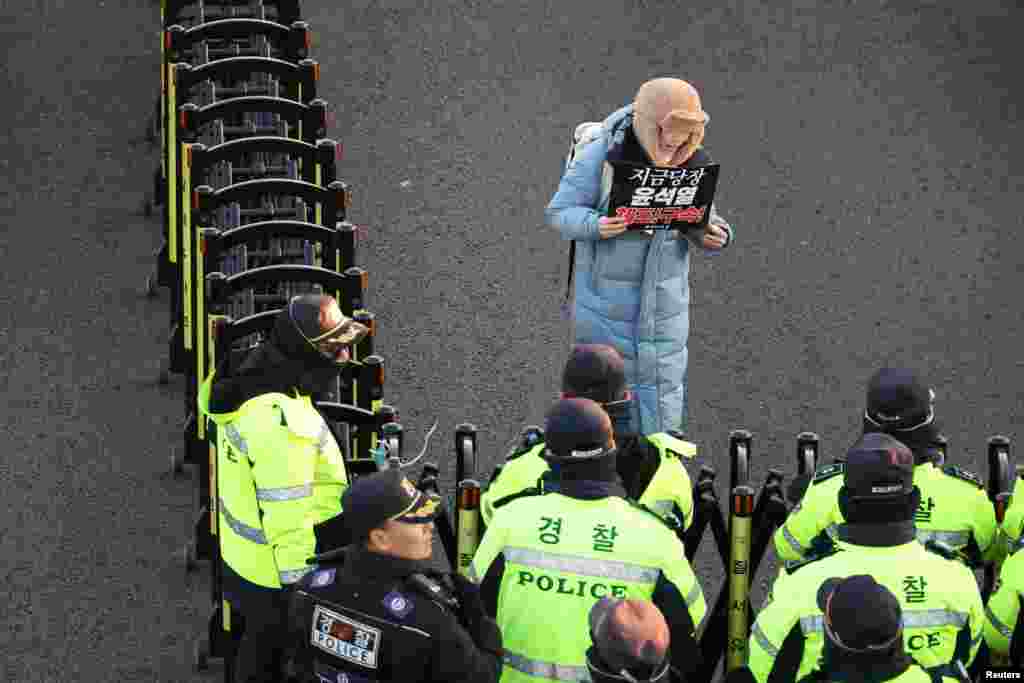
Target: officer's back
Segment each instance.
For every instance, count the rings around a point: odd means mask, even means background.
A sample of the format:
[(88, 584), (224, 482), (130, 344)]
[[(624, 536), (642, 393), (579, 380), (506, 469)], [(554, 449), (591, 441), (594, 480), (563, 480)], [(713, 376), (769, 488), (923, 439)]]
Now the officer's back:
[[(911, 370), (884, 368), (873, 375), (869, 383), (863, 429), (865, 433), (877, 432), (888, 433), (909, 447), (915, 456), (914, 485), (921, 490), (921, 500), (914, 517), (918, 537), (920, 541), (937, 540), (961, 552), (975, 564), (985, 559), (992, 559), (1001, 549), (996, 546), (997, 528), (994, 510), (977, 475), (952, 465), (941, 467), (934, 462), (933, 446), (939, 435), (939, 426), (935, 418), (933, 402), (934, 394)], [(842, 485), (843, 463), (837, 463), (819, 468), (804, 496), (774, 536), (774, 545), (779, 558), (788, 562), (798, 562), (806, 557), (813, 547), (828, 543), (844, 520), (838, 505), (838, 491)]]
[[(616, 466), (627, 496), (664, 517), (678, 519), (683, 531), (691, 525), (693, 509), (692, 485), (682, 459), (696, 456), (696, 446), (684, 440), (683, 435), (675, 430), (647, 435), (636, 434), (637, 419), (635, 402), (626, 382), (625, 365), (621, 356), (613, 347), (596, 344), (581, 344), (573, 347), (563, 369), (561, 398), (588, 398), (600, 404), (612, 421), (614, 437), (618, 448)], [(544, 458), (545, 444), (540, 436), (525, 440), (511, 453), (499, 476), (491, 481), (481, 497), (481, 514), (484, 525), (490, 524), (494, 511), (536, 485), (541, 478), (549, 473), (549, 464)]]
[(501, 669), (501, 634), (494, 622), (484, 615), (476, 587), (464, 579), (430, 572), (429, 565), (433, 544), (433, 520), (438, 511), (438, 501), (416, 490), (396, 469), (358, 478), (343, 498), (346, 525), (355, 541), (351, 546), (318, 557), (319, 569), (302, 580), (293, 601), (290, 618), (297, 676), (300, 683), (327, 681), (378, 681), (480, 683), (499, 680)]
[(839, 527), (839, 545), (820, 555), (788, 567), (776, 582), (751, 632), (749, 666), (759, 682), (769, 680), (769, 676), (805, 676), (812, 670), (822, 649), (824, 621), (817, 600), (817, 590), (834, 578), (867, 572), (899, 598), (903, 611), (905, 645), (910, 655), (924, 667), (942, 666), (956, 659), (967, 665), (973, 661), (981, 641), (983, 609), (974, 574), (962, 564), (952, 560), (952, 551), (930, 550), (916, 540), (912, 515), (921, 494), (912, 482), (913, 457), (908, 448), (886, 434), (874, 433), (865, 435), (848, 454), (840, 500), (850, 523)]
[(665, 522), (656, 515), (624, 499), (615, 469), (614, 442), (608, 417), (595, 402), (585, 399), (560, 400), (548, 413), (545, 427), (549, 456), (558, 462), (558, 491), (519, 498), (497, 512), (471, 565), (471, 577), (481, 582), (481, 591), (489, 611), (493, 610), (502, 629), (505, 646), (504, 683), (586, 679), (585, 652), (589, 646), (588, 617), (592, 604), (604, 597), (652, 600), (664, 614), (672, 630), (673, 662), (686, 672), (699, 663), (693, 633), (707, 610), (701, 588), (685, 558), (683, 546)]

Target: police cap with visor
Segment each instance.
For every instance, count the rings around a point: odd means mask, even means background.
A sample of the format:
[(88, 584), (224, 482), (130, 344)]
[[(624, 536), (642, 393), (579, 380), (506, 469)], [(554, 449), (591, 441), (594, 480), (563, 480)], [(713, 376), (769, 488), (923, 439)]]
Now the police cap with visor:
[(360, 341), (370, 332), (367, 327), (344, 315), (333, 296), (319, 294), (304, 294), (291, 298), (286, 309), (275, 319), (273, 334), (275, 344), (287, 357), (304, 362), (311, 367), (334, 368), (347, 362), (351, 358), (347, 348)]
[(440, 511), (438, 497), (429, 495), (418, 489), (396, 468), (356, 478), (341, 497), (345, 523), (354, 539), (365, 539), (371, 530), (380, 528), (388, 521), (416, 524), (426, 524), (434, 521)]

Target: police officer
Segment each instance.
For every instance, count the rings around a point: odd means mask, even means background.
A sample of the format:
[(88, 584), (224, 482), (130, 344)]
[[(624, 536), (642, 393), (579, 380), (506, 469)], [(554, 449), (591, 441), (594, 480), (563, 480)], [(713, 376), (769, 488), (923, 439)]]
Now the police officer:
[(602, 597), (651, 600), (663, 613), (671, 631), (672, 665), (686, 674), (701, 664), (694, 632), (706, 613), (703, 592), (684, 554), (683, 545), (662, 517), (627, 500), (616, 470), (616, 455), (611, 420), (598, 403), (585, 398), (560, 399), (547, 413), (545, 423), (545, 456), (558, 470), (557, 490), (519, 497), (494, 516), (469, 569), (470, 577), (479, 582), (487, 610), (497, 616), (505, 644), (503, 683), (540, 683), (544, 681), (577, 681), (586, 677), (585, 653), (590, 644), (588, 618), (593, 604)]
[(1003, 564), (997, 585), (986, 606), (986, 621), (984, 629), (984, 637), (989, 651), (994, 660), (1010, 660), (1014, 666), (1024, 666), (1024, 611), (1020, 608), (1024, 600), (1024, 538), (1018, 538), (1014, 544), (1012, 553)]
[[(583, 344), (574, 347), (564, 368), (562, 379), (562, 398), (580, 397), (590, 399), (602, 405), (611, 418), (617, 449), (617, 470), (628, 496), (664, 517), (673, 517), (678, 520), (682, 531), (686, 530), (692, 521), (693, 499), (690, 479), (682, 461), (682, 457), (693, 457), (697, 450), (694, 444), (685, 441), (680, 433), (674, 430), (644, 436), (638, 435), (632, 417), (635, 412), (632, 397), (627, 388), (624, 360), (615, 349), (607, 345)], [(484, 524), (490, 524), (495, 510), (513, 500), (515, 496), (536, 486), (540, 478), (551, 469), (544, 457), (545, 445), (541, 440), (522, 444), (481, 496), (481, 513)]]
[(868, 575), (860, 574), (841, 579), (829, 579), (818, 589), (817, 604), (823, 615), (822, 624), (825, 637), (820, 668), (804, 679), (801, 683), (845, 681), (908, 683), (970, 683), (965, 670), (957, 667), (957, 677), (943, 676), (939, 671), (926, 671), (906, 652), (903, 634), (903, 611), (895, 595)]
[(956, 660), (969, 667), (981, 643), (984, 612), (975, 576), (964, 564), (952, 560), (954, 551), (931, 540), (924, 546), (915, 537), (914, 514), (920, 503), (921, 492), (914, 484), (914, 457), (910, 449), (887, 434), (869, 432), (848, 452), (838, 499), (846, 524), (839, 525), (837, 544), (786, 568), (776, 582), (752, 629), (749, 647), (749, 666), (757, 681), (789, 681), (807, 676), (815, 666), (823, 648), (823, 618), (817, 599), (818, 590), (828, 579), (868, 573), (898, 597), (903, 609), (904, 641), (911, 656), (925, 668), (941, 667)]
[(669, 657), (670, 637), (669, 628), (660, 610), (649, 600), (624, 600), (605, 597), (593, 605), (589, 617), (592, 646), (587, 650), (586, 661), (592, 683), (621, 683), (628, 681), (635, 683), (669, 683), (673, 680)]
[(1024, 534), (1024, 484), (1021, 483), (1024, 478), (1024, 471), (1020, 471), (1015, 481), (1010, 504), (1005, 514), (1001, 528), (1006, 544), (1006, 553), (1013, 551)]
[(416, 489), (396, 468), (357, 478), (342, 500), (345, 524), (354, 540), (353, 545), (318, 556), (318, 571), (303, 578), (294, 596), (290, 619), (297, 683), (389, 681), (444, 683), (490, 683), (500, 680), (502, 636), (495, 622), (485, 615), (477, 587), (461, 576), (435, 573), (428, 568), (433, 546), (433, 521), (439, 510), (439, 500)]
[[(880, 432), (890, 434), (910, 448), (914, 455), (914, 483), (921, 492), (921, 503), (913, 515), (920, 541), (937, 540), (961, 552), (971, 566), (976, 568), (984, 560), (993, 559), (1000, 552), (994, 508), (984, 489), (984, 485), (977, 475), (952, 465), (940, 468), (936, 466), (934, 444), (939, 433), (933, 406), (934, 393), (911, 370), (882, 368), (869, 381), (863, 433)], [(812, 484), (773, 538), (777, 555), (783, 561), (798, 562), (807, 557), (812, 547), (830, 544), (843, 517), (836, 498), (845, 464), (838, 462), (819, 469), (814, 475)]]
[(255, 349), (231, 376), (218, 376), (214, 370), (200, 388), (199, 409), (216, 424), (220, 544), (224, 597), (244, 615), (244, 633), (237, 652), (237, 682), (276, 681), (281, 662), (280, 633), (285, 617), (288, 590), (310, 569), (305, 562), (341, 510), (339, 503), (348, 481), (342, 454), (325, 420), (315, 408), (310, 397), (327, 389), (349, 359), (348, 347), (366, 335), (368, 329), (343, 315), (333, 297), (311, 294), (294, 297), (275, 319), (268, 341)]

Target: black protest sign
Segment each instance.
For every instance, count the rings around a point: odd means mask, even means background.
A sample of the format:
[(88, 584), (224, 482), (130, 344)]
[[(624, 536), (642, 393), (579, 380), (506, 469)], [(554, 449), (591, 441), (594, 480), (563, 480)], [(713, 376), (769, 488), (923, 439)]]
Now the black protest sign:
[(625, 217), (628, 230), (663, 229), (675, 229), (688, 230), (707, 225), (721, 165), (714, 164), (696, 168), (663, 168), (613, 162), (614, 175), (608, 209), (608, 217)]

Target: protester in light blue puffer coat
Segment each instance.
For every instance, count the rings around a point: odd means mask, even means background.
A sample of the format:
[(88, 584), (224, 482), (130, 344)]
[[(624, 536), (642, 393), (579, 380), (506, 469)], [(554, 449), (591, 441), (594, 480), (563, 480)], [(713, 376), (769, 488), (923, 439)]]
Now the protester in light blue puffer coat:
[(707, 119), (695, 89), (685, 81), (660, 77), (642, 85), (633, 103), (611, 114), (602, 124), (584, 124), (577, 129), (576, 154), (567, 167), (557, 191), (546, 210), (547, 222), (567, 240), (577, 240), (574, 267), (574, 344), (610, 344), (624, 357), (641, 435), (672, 430), (687, 431), (686, 382), (689, 317), (689, 251), (692, 243), (710, 254), (733, 242), (733, 230), (711, 206), (708, 228), (689, 233), (665, 230), (627, 232), (623, 218), (606, 218), (611, 182), (611, 167), (605, 162), (618, 160), (643, 165), (699, 167), (712, 162), (701, 146)]

